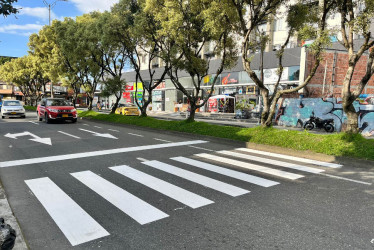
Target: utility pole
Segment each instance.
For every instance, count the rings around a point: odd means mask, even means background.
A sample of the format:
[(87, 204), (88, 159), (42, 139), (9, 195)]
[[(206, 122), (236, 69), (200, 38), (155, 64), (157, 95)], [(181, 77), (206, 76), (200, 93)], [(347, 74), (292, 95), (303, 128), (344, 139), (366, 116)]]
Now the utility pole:
[[(56, 0), (52, 2), (54, 3), (50, 3), (45, 0), (43, 0), (43, 2), (46, 6), (47, 8), (48, 6), (49, 16), (49, 27), (51, 24), (51, 9), (53, 9), (57, 3), (59, 1), (67, 2), (68, 0)], [(50, 86), (51, 98), (54, 98), (53, 89), (53, 83), (52, 80)]]

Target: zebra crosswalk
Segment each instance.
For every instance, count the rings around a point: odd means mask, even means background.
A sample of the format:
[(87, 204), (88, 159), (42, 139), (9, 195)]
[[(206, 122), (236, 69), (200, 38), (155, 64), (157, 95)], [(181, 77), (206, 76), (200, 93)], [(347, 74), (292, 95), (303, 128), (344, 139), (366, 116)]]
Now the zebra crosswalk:
[[(119, 186), (118, 178), (126, 181), (130, 180), (139, 184), (149, 192), (156, 192), (191, 208), (196, 209), (205, 206), (213, 206), (217, 200), (211, 199), (204, 189), (200, 189), (185, 187), (186, 183), (193, 183), (230, 197), (250, 195), (253, 185), (267, 188), (301, 178), (307, 178), (306, 174), (317, 174), (324, 171), (326, 167), (338, 167), (329, 163), (306, 161), (288, 158), (282, 155), (272, 154), (278, 160), (259, 157), (258, 155), (266, 155), (261, 151), (249, 151), (239, 148), (234, 151), (221, 151), (199, 154), (188, 157), (172, 157), (165, 162), (157, 160), (143, 161), (141, 165), (149, 167), (150, 172), (157, 172), (164, 173), (160, 176), (169, 176), (168, 181), (162, 179), (128, 165), (112, 166), (107, 166), (106, 170), (112, 174), (117, 174), (117, 185), (91, 170), (69, 173), (83, 187), (89, 187), (88, 192), (93, 192), (105, 201), (118, 209), (138, 224), (143, 225), (165, 219), (173, 215), (163, 210), (159, 203), (153, 204), (132, 191), (132, 193)], [(24, 181), (70, 243), (74, 246), (110, 235), (108, 231), (101, 225), (64, 191), (64, 186), (57, 186), (48, 176)], [(210, 172), (224, 176), (226, 182), (205, 175)], [(243, 182), (241, 187), (229, 183), (231, 179)], [(286, 162), (281, 159), (286, 159), (295, 163)], [(170, 179), (175, 180), (174, 184), (170, 183)], [(284, 171), (291, 168), (292, 172)], [(162, 201), (168, 203), (168, 198)], [(180, 179), (185, 179), (181, 184)], [(198, 174), (195, 170), (201, 170)], [(251, 174), (247, 173), (249, 169)]]

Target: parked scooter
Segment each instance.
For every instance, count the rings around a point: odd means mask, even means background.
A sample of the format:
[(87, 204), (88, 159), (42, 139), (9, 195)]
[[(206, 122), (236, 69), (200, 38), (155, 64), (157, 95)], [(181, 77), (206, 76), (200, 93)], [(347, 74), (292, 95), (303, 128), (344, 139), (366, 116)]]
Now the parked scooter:
[(330, 132), (330, 133), (334, 132), (334, 119), (323, 119), (316, 117), (315, 116), (314, 112), (312, 112), (312, 114), (307, 122), (305, 122), (304, 127), (307, 130), (311, 130), (315, 128), (320, 128), (320, 129), (324, 128), (326, 132)]

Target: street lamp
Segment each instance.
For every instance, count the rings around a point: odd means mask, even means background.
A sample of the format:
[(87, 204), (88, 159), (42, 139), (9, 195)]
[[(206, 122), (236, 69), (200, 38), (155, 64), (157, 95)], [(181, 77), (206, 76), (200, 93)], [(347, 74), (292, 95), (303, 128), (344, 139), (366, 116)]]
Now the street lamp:
[(48, 6), (49, 14), (49, 25), (51, 25), (51, 9), (53, 9), (57, 3), (57, 2), (62, 1), (62, 2), (66, 2), (69, 0), (56, 0), (52, 3), (51, 4), (49, 3), (45, 0), (43, 0), (43, 2), (46, 6), (47, 8)]
[[(51, 24), (51, 9), (53, 9), (57, 3), (59, 1), (66, 2), (69, 0), (56, 0), (52, 2), (54, 3), (49, 3), (45, 0), (43, 0), (43, 2), (46, 6), (47, 8), (48, 6), (49, 16), (49, 27)], [(54, 98), (53, 89), (53, 84), (51, 80), (50, 88), (51, 94), (51, 98)]]

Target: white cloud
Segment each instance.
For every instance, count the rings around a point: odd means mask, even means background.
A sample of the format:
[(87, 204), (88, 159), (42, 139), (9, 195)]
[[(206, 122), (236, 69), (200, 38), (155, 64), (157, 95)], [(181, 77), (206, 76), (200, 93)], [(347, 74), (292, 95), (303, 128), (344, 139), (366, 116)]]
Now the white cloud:
[(0, 26), (0, 33), (15, 34), (15, 35), (28, 36), (40, 30), (43, 26), (44, 25), (36, 24), (32, 24), (18, 25), (12, 24), (10, 25)]
[(101, 11), (110, 10), (110, 9), (114, 4), (119, 2), (119, 0), (70, 0), (70, 2), (73, 2), (79, 10), (83, 12), (84, 13), (88, 13), (94, 11)]
[[(17, 15), (24, 15), (34, 17), (47, 21), (49, 20), (49, 12), (47, 7), (33, 7), (35, 8), (29, 7), (16, 7), (19, 8), (19, 14)], [(57, 17), (53, 11), (51, 11), (51, 18), (52, 20), (57, 18)]]

